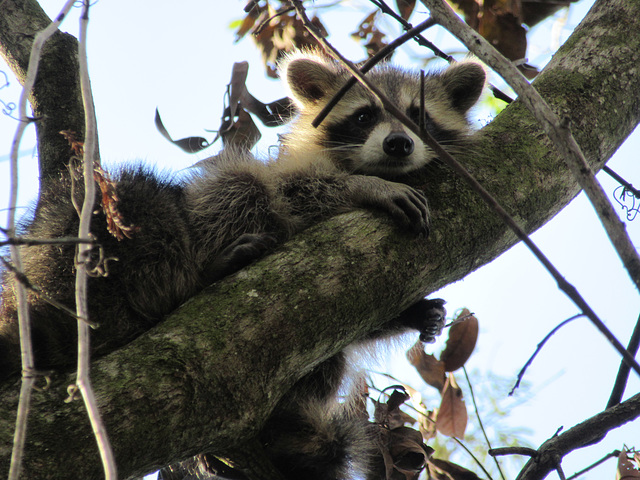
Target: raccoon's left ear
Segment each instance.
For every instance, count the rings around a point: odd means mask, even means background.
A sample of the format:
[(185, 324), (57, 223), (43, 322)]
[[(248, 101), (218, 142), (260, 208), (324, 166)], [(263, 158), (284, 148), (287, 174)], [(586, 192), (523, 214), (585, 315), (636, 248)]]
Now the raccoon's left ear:
[(310, 57), (295, 58), (284, 64), (283, 72), (282, 73), (295, 99), (303, 103), (316, 103), (330, 94), (335, 93), (337, 73), (330, 63), (326, 63), (316, 58)]
[(466, 113), (478, 100), (483, 90), (486, 79), (486, 74), (484, 69), (480, 64), (471, 62), (459, 62), (451, 65), (448, 69), (444, 71), (441, 78), (447, 92), (451, 100), (453, 108), (462, 113)]

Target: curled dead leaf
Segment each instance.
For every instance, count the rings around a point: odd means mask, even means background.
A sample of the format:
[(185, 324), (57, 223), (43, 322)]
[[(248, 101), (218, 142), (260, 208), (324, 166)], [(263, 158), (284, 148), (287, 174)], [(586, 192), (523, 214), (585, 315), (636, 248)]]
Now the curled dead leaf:
[(396, 0), (397, 8), (401, 16), (404, 20), (408, 20), (412, 13), (415, 7), (416, 0)]
[(372, 469), (376, 472), (370, 478), (384, 478), (388, 480), (417, 480), (433, 450), (424, 444), (422, 436), (417, 430), (407, 427), (399, 427), (392, 430), (379, 426), (378, 444), (379, 454), (372, 464)]
[[(375, 21), (380, 10), (374, 10), (361, 22), (356, 31), (351, 34), (352, 38), (361, 42), (365, 47), (369, 56), (373, 56), (388, 44), (385, 40), (386, 34), (377, 28)], [(390, 55), (385, 58), (389, 59)]]
[(407, 417), (414, 422), (416, 421), (413, 418), (401, 411), (399, 407), (411, 398), (401, 385), (396, 385), (391, 387), (387, 387), (384, 391), (391, 389), (393, 390), (386, 403), (378, 402), (374, 401), (375, 408), (374, 413), (374, 419), (377, 424), (386, 426), (389, 428), (404, 425), (405, 421)]
[(426, 383), (442, 391), (446, 380), (445, 367), (445, 363), (434, 356), (425, 352), (422, 342), (417, 341), (412, 348), (407, 351), (407, 357), (409, 361), (416, 369)]
[(466, 309), (463, 309), (455, 320), (464, 319), (458, 323), (456, 323), (449, 329), (449, 333), (445, 349), (441, 354), (440, 359), (444, 364), (444, 368), (446, 372), (452, 372), (462, 367), (470, 357), (475, 347), (477, 340), (479, 327), (477, 318)]
[(444, 435), (461, 439), (464, 435), (468, 420), (468, 416), (461, 389), (458, 386), (452, 373), (449, 373), (442, 394), (441, 404), (436, 417), (436, 429)]
[(394, 479), (412, 480), (417, 479), (422, 471), (425, 467), (427, 460), (434, 451), (423, 443), (423, 439), (420, 433), (414, 429), (407, 427), (400, 427), (390, 431), (389, 451), (393, 460), (393, 465), (394, 471), (392, 475)]
[(98, 184), (101, 194), (101, 205), (107, 221), (107, 230), (119, 241), (125, 238), (131, 239), (136, 232), (140, 230), (138, 226), (125, 224), (124, 219), (118, 208), (119, 199), (116, 192), (116, 185), (108, 173), (96, 164), (94, 167), (94, 179)]

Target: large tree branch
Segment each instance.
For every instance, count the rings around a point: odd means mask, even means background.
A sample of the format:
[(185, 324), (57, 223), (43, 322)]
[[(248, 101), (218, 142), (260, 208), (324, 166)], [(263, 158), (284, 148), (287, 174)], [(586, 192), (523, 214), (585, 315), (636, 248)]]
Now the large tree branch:
[[(34, 87), (30, 96), (30, 100), (36, 122), (41, 186), (55, 185), (59, 180), (61, 172), (66, 172), (70, 153), (69, 143), (59, 132), (63, 130), (70, 130), (76, 133), (81, 140), (84, 136), (84, 112), (80, 88), (77, 39), (71, 35), (58, 31), (45, 44)], [(49, 25), (51, 20), (35, 0), (2, 0), (0, 4), (0, 53), (21, 83), (26, 76), (31, 48), (35, 34)]]
[[(177, 459), (208, 450), (223, 452), (251, 437), (289, 387), (315, 365), (371, 331), (425, 293), (433, 291), (463, 276), (499, 255), (516, 241), (513, 235), (464, 183), (443, 167), (435, 165), (426, 170), (422, 180), (433, 212), (433, 234), (427, 241), (400, 234), (386, 218), (358, 211), (331, 219), (297, 236), (273, 255), (202, 292), (156, 328), (115, 353), (94, 362), (91, 377), (122, 475), (140, 474)], [(640, 120), (640, 74), (640, 3), (619, 0), (603, 2), (579, 27), (535, 84), (553, 108), (572, 119), (576, 136), (592, 168), (598, 171)], [(564, 207), (579, 190), (576, 182), (531, 116), (516, 102), (485, 128), (479, 145), (462, 157), (466, 165), (528, 232), (536, 229)], [(72, 376), (55, 379), (50, 390), (34, 393), (24, 468), (28, 478), (66, 478), (72, 471), (77, 478), (98, 478), (101, 471), (96, 448), (81, 402), (62, 403)], [(6, 471), (18, 389), (16, 384), (0, 386), (0, 471)]]

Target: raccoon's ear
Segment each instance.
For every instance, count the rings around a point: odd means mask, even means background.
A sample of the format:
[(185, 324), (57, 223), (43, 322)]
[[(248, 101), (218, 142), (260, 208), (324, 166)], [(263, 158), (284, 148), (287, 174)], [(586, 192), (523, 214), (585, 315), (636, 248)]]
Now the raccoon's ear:
[(484, 87), (486, 79), (486, 74), (484, 69), (480, 64), (471, 62), (462, 62), (451, 65), (448, 69), (444, 71), (441, 78), (454, 108), (461, 113), (465, 113), (476, 103), (480, 96)]
[(292, 59), (286, 66), (285, 71), (286, 80), (292, 93), (297, 100), (303, 103), (316, 103), (331, 93), (336, 89), (336, 84), (337, 72), (329, 65), (315, 59), (305, 58)]

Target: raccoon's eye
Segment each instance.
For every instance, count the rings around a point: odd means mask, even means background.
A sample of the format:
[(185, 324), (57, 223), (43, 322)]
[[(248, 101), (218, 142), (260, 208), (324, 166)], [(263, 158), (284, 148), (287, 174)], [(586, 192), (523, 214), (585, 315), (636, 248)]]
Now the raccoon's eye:
[(407, 114), (408, 116), (414, 123), (419, 124), (420, 120), (420, 108), (415, 106), (413, 106), (408, 109)]
[[(407, 111), (407, 115), (412, 121), (418, 125), (420, 124), (420, 106), (411, 106)], [(425, 126), (429, 125), (431, 121), (429, 114), (425, 111), (422, 118)]]
[[(419, 107), (413, 106), (415, 107), (410, 107), (407, 111), (407, 115), (417, 126), (420, 122), (420, 107)], [(423, 118), (429, 118), (429, 114), (428, 116), (426, 111)]]
[(357, 111), (353, 114), (351, 118), (354, 123), (361, 127), (366, 127), (374, 123), (376, 119), (375, 112), (368, 108), (364, 108)]

